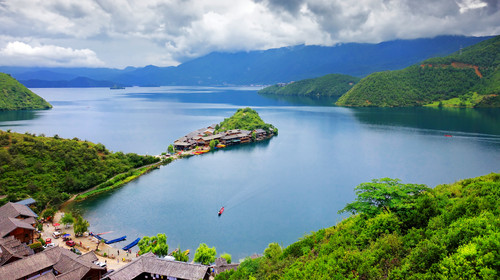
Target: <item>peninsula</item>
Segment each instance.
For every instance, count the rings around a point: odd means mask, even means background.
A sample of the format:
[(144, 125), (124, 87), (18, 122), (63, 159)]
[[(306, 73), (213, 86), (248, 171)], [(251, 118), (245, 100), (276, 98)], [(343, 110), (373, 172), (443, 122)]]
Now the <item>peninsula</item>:
[(213, 149), (223, 148), (227, 146), (253, 142), (260, 141), (271, 138), (278, 133), (278, 129), (272, 125), (264, 122), (255, 110), (248, 108), (238, 109), (236, 113), (231, 117), (218, 124), (214, 124), (207, 127), (196, 130), (178, 139), (169, 148), (169, 152), (179, 151), (179, 153), (196, 155), (205, 153)]

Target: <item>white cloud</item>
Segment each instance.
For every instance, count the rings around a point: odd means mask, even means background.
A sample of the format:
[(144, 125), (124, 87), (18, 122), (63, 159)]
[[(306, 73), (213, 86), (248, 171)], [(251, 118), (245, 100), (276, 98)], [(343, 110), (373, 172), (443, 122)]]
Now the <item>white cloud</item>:
[(58, 0), (0, 0), (0, 37), (14, 38), (4, 43), (16, 41), (25, 42), (35, 41), (48, 45), (62, 45), (74, 48), (94, 50), (108, 66), (117, 66), (154, 64), (162, 66), (175, 64), (214, 51), (234, 51), (262, 49), (301, 44), (331, 45), (341, 42), (377, 42), (401, 38), (405, 39), (449, 34), (464, 35), (500, 35), (500, 4), (498, 0), (363, 0), (353, 1), (331, 0), (218, 0), (211, 1), (197, 0), (83, 0), (76, 1)]
[(9, 42), (4, 48), (0, 50), (0, 59), (4, 65), (41, 66), (60, 66), (64, 67), (75, 66), (87, 66), (92, 67), (99, 66), (103, 66), (104, 64), (91, 49), (75, 49), (51, 45), (42, 45), (32, 46), (23, 42), (16, 41), (14, 42)]

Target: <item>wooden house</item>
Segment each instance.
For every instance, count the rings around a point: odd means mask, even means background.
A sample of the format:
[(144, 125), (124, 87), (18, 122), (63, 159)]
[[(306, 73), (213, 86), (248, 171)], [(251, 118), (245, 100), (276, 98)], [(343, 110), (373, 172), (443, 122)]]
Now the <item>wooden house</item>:
[(77, 280), (83, 279), (88, 280), (100, 280), (102, 275), (106, 272), (106, 268), (103, 268), (93, 263), (98, 258), (91, 252), (79, 256), (68, 250), (61, 247), (54, 247), (45, 250), (37, 254), (32, 255), (10, 263), (0, 267), (0, 279), (8, 279), (12, 280), (23, 279), (38, 279)]
[(0, 238), (0, 266), (2, 266), (15, 261), (19, 260), (23, 258), (34, 254), (34, 251), (24, 243), (22, 243), (17, 239), (13, 236), (10, 236), (6, 238)]
[(21, 242), (29, 244), (32, 243), (34, 235), (35, 229), (33, 226), (21, 220), (14, 218), (6, 217), (2, 217), (4, 218), (0, 218), (0, 238), (4, 238), (12, 236)]
[(232, 270), (237, 270), (239, 263), (229, 264), (227, 262), (224, 258), (217, 258), (215, 261), (214, 271), (216, 275), (225, 271)]
[(165, 279), (188, 280), (200, 280), (198, 279), (208, 280), (210, 276), (210, 267), (205, 265), (188, 263), (157, 258), (153, 253), (146, 253), (127, 265), (111, 273), (104, 278), (104, 280), (128, 280), (132, 279), (136, 280), (149, 279)]
[(1, 207), (0, 208), (0, 238), (4, 238), (6, 237), (13, 236), (21, 242), (26, 243), (31, 243), (33, 239), (35, 230), (34, 226), (36, 222), (37, 215), (26, 205), (15, 203), (9, 202)]

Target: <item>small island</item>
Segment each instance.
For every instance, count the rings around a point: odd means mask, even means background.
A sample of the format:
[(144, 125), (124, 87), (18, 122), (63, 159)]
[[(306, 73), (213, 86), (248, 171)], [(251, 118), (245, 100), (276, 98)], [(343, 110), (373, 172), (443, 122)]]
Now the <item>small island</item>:
[(253, 142), (265, 140), (277, 135), (278, 131), (273, 125), (265, 123), (260, 117), (256, 111), (248, 107), (243, 109), (238, 109), (236, 113), (231, 117), (218, 124), (214, 124), (207, 127), (196, 130), (176, 140), (173, 145), (169, 145), (169, 152), (178, 151), (185, 154), (202, 154), (214, 149), (223, 148), (227, 146)]

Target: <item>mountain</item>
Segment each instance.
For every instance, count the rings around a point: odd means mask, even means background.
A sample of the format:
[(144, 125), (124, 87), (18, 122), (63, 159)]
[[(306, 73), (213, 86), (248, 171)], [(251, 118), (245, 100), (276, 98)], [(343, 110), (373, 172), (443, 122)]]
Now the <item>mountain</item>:
[[(0, 71), (8, 73), (20, 80), (69, 81), (78, 77), (86, 77), (90, 79), (108, 81), (119, 84), (143, 86), (182, 85), (231, 85), (274, 84), (318, 77), (333, 73), (337, 73), (362, 77), (377, 71), (394, 70), (403, 68), (432, 57), (447, 55), (464, 47), (480, 42), (491, 37), (438, 36), (440, 37), (409, 40), (397, 40), (373, 44), (347, 43), (330, 47), (318, 46), (307, 46), (303, 45), (258, 51), (228, 53), (216, 52), (191, 60), (174, 67), (158, 67), (152, 65), (140, 68), (129, 67), (123, 70), (102, 68), (46, 68), (0, 67)], [(70, 81), (66, 86), (75, 86)]]
[(21, 80), (22, 83), (28, 87), (33, 88), (66, 88), (72, 87), (76, 88), (89, 87), (111, 87), (117, 85), (116, 83), (109, 81), (100, 81), (92, 79), (85, 77), (77, 77), (70, 80), (61, 80), (57, 81), (37, 79)]
[(258, 279), (407, 279), (411, 280), (424, 279), (500, 279), (500, 174), (493, 173), (488, 175), (464, 180), (453, 184), (436, 186), (433, 190), (422, 185), (400, 183), (396, 180), (386, 178), (359, 185), (356, 189), (357, 197), (356, 201), (347, 205), (343, 210), (357, 213), (334, 226), (305, 235), (298, 241), (283, 249), (278, 243), (271, 243), (264, 251), (262, 257), (245, 259), (235, 271), (229, 270), (216, 276), (215, 280)]
[(42, 98), (31, 91), (23, 85), (9, 75), (4, 73), (0, 73), (0, 111), (5, 110), (19, 110), (42, 109), (48, 109), (53, 107)]
[(270, 95), (301, 96), (312, 97), (316, 98), (323, 97), (329, 97), (338, 98), (352, 88), (360, 79), (360, 78), (347, 75), (337, 74), (330, 74), (318, 78), (301, 80), (296, 82), (292, 82), (288, 84), (284, 84), (282, 83), (267, 87), (258, 91), (259, 94)]
[(405, 106), (419, 106), (423, 105), (436, 106), (481, 107), (498, 107), (500, 103), (500, 35), (469, 47), (465, 48), (445, 57), (432, 58), (398, 71), (389, 71), (374, 73), (363, 79), (355, 86), (338, 100), (337, 105), (344, 106), (378, 106), (382, 107)]

